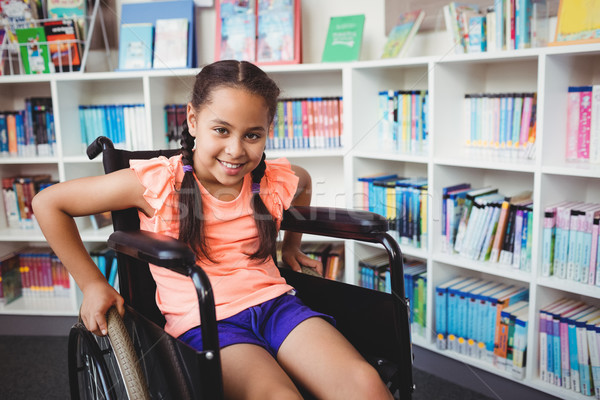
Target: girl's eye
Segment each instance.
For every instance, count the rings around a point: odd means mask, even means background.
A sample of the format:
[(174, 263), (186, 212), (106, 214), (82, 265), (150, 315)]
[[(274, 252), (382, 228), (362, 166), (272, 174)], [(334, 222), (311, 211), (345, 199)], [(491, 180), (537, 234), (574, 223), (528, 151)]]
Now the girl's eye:
[(221, 135), (225, 134), (227, 133), (227, 129), (219, 127), (214, 129), (216, 133), (217, 133)]
[(254, 133), (249, 133), (245, 136), (248, 136), (246, 137), (252, 140), (256, 140), (261, 138), (260, 134)]

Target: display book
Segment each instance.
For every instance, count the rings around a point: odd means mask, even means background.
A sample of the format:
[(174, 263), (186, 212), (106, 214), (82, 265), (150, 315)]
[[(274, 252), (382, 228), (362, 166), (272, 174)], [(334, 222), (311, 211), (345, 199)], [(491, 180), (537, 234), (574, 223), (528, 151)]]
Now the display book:
[(220, 0), (216, 2), (217, 18), (217, 26), (215, 50), (215, 60), (232, 59), (249, 61), (261, 65), (286, 64), (296, 64), (302, 62), (302, 50), (301, 13), (300, 0), (252, 0), (241, 2), (233, 0)]
[(532, 192), (527, 190), (511, 196), (500, 194), (498, 188), (490, 186), (472, 188), (470, 183), (461, 183), (442, 188), (441, 235), (442, 251), (449, 254), (457, 254), (468, 259), (495, 264), (500, 268), (511, 268), (516, 270), (531, 271), (533, 245), (533, 212)]
[(492, 154), (502, 157), (514, 159), (520, 158), (525, 159), (533, 159), (535, 154), (537, 109), (537, 93), (490, 93), (464, 94), (464, 104), (465, 146), (469, 151), (486, 155)]
[(425, 16), (425, 12), (420, 9), (403, 13), (398, 18), (395, 25), (389, 33), (383, 51), (381, 58), (388, 58), (401, 57), (405, 56)]
[(194, 4), (192, 0), (169, 0), (161, 1), (126, 3), (122, 4), (119, 43), (119, 70), (139, 70), (150, 69), (191, 68), (195, 67), (195, 21)]
[(277, 108), (267, 140), (267, 149), (303, 149), (326, 148), (338, 148), (342, 146), (341, 138), (343, 129), (342, 119), (343, 111), (343, 101), (341, 97), (314, 97), (308, 98), (279, 99), (277, 104)]
[(365, 18), (365, 14), (358, 14), (359, 15), (337, 16), (331, 17), (329, 24), (322, 57), (322, 62), (334, 62), (357, 61), (360, 56)]
[[(403, 263), (403, 271), (405, 291), (405, 296), (409, 300), (410, 312), (411, 332), (421, 337), (425, 337), (427, 306), (426, 300), (427, 296), (427, 275), (426, 262), (416, 259), (404, 258)], [(358, 284), (363, 287), (388, 293), (392, 293), (391, 286), (389, 259), (387, 254), (381, 254), (368, 257), (360, 260), (358, 264)]]
[(6, 305), (22, 297), (27, 302), (46, 302), (58, 298), (68, 297), (71, 289), (70, 279), (66, 269), (56, 255), (48, 247), (26, 247), (3, 255), (0, 259), (0, 305)]
[(566, 161), (578, 161), (594, 163), (600, 163), (600, 85), (592, 85), (590, 86), (572, 86), (568, 87), (567, 104), (566, 149)]
[(600, 399), (600, 309), (583, 301), (573, 299), (561, 298), (540, 309), (539, 314), (539, 362), (540, 380), (588, 396), (593, 396)]
[(7, 32), (6, 39), (1, 46), (0, 53), (0, 72), (12, 70), (12, 53), (18, 46), (20, 57), (18, 72), (28, 74), (78, 71), (81, 66), (82, 44), (85, 38), (87, 8), (86, 2), (81, 0), (69, 1), (28, 2), (20, 0), (10, 0), (4, 3), (3, 11), (0, 11), (0, 27)]
[(435, 319), (436, 347), (440, 350), (450, 350), (491, 364), (501, 370), (509, 372), (516, 378), (523, 379), (525, 375), (527, 342), (528, 309), (529, 292), (528, 288), (498, 281), (473, 277), (458, 276), (435, 287)]
[(54, 117), (51, 98), (34, 97), (24, 99), (25, 108), (21, 110), (8, 111), (0, 112), (0, 158), (5, 157), (22, 157), (45, 156), (52, 156), (56, 154), (56, 136), (54, 124)]
[(428, 150), (429, 127), (427, 123), (429, 116), (429, 96), (427, 90), (386, 90), (378, 92), (378, 133), (379, 137), (377, 150), (416, 154), (426, 154)]
[(511, 1), (496, 1), (492, 6), (482, 9), (480, 5), (460, 2), (451, 2), (443, 7), (443, 11), (446, 29), (450, 33), (455, 46), (455, 53), (469, 53), (491, 51), (511, 50), (545, 46), (548, 41), (548, 8), (545, 0), (515, 0)]
[(374, 212), (383, 216), (388, 220), (390, 232), (401, 245), (408, 245), (418, 248), (426, 248), (428, 232), (427, 221), (427, 214), (429, 198), (428, 193), (428, 182), (426, 177), (402, 177), (392, 172), (358, 177), (358, 185), (356, 193), (360, 193), (363, 200), (362, 208), (367, 211)]
[(140, 150), (149, 148), (148, 138), (146, 124), (145, 106), (142, 104), (116, 104), (114, 105), (79, 105), (79, 111), (80, 127), (82, 150), (83, 152), (98, 136), (106, 136), (112, 140), (116, 148), (132, 150)]

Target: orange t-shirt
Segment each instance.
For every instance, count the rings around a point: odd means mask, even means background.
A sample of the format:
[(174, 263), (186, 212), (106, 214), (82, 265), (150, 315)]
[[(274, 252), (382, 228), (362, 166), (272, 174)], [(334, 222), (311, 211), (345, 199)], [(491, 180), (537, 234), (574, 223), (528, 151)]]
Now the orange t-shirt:
[[(215, 264), (200, 256), (197, 261), (207, 274), (211, 283), (215, 300), (217, 321), (228, 318), (250, 307), (272, 299), (293, 289), (281, 277), (273, 260), (263, 261), (250, 259), (246, 254), (253, 254), (258, 248), (258, 234), (251, 205), (251, 178), (248, 174), (244, 179), (242, 188), (237, 198), (227, 202), (216, 199), (196, 180), (201, 192), (205, 224), (205, 241)], [(149, 160), (131, 160), (130, 165), (145, 188), (144, 198), (154, 210), (154, 215), (150, 217), (139, 211), (140, 229), (164, 234), (177, 238), (179, 227), (178, 189), (183, 178), (181, 155), (168, 158), (163, 156)], [(166, 319), (165, 331), (177, 337), (194, 327), (200, 325), (199, 309), (197, 295), (191, 279), (169, 270), (151, 265), (150, 270), (157, 284), (156, 303)], [(287, 160), (283, 158), (266, 162), (266, 171), (261, 183), (260, 196), (279, 226), (284, 209), (288, 209), (297, 189), (298, 179)]]

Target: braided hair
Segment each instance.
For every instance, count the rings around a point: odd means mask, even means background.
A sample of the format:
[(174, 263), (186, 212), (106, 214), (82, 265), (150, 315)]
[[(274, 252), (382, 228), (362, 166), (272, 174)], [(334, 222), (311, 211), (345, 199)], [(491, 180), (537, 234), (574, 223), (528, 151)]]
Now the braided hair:
[[(192, 94), (191, 105), (196, 110), (212, 101), (211, 95), (215, 89), (226, 87), (243, 89), (264, 99), (268, 109), (268, 121), (270, 125), (277, 109), (277, 100), (280, 91), (274, 81), (258, 67), (246, 61), (225, 60), (213, 63), (205, 67), (197, 74)], [(204, 223), (201, 193), (193, 173), (193, 161), (194, 137), (190, 134), (186, 119), (183, 125), (181, 144), (182, 160), (185, 172), (179, 193), (180, 215), (179, 239), (187, 244), (199, 254), (211, 261), (215, 262), (204, 240)], [(265, 260), (274, 254), (276, 246), (276, 236), (277, 230), (275, 222), (259, 195), (260, 184), (266, 169), (264, 152), (261, 161), (257, 167), (251, 172), (253, 192), (251, 200), (251, 204), (259, 236), (259, 248), (255, 253), (247, 255), (252, 259)], [(201, 151), (201, 144), (197, 145), (197, 151)]]

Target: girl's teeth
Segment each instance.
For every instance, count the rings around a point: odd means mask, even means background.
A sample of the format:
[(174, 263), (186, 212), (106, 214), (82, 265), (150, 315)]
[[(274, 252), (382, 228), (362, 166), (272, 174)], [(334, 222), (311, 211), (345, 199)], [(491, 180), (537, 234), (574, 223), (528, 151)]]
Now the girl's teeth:
[(229, 168), (237, 168), (241, 166), (241, 164), (232, 164), (227, 162), (221, 161), (223, 165), (224, 165)]

